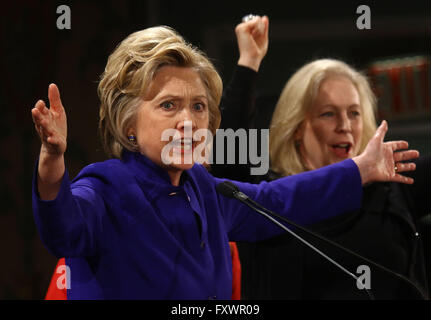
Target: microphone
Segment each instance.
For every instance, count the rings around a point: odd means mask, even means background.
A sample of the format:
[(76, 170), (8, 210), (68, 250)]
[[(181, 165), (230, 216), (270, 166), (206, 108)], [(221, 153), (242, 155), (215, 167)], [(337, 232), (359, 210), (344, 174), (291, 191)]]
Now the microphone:
[(241, 192), (240, 191), (237, 185), (236, 185), (230, 181), (226, 181), (221, 183), (220, 183), (216, 186), (216, 190), (221, 194), (229, 198), (236, 198), (239, 192), (241, 197), (249, 198), (246, 195)]
[[(236, 185), (230, 181), (225, 181), (217, 185), (216, 188), (219, 193), (227, 197), (237, 199), (252, 209), (265, 217), (286, 231), (326, 259), (358, 282), (358, 277), (311, 244), (275, 219), (272, 217), (275, 217), (289, 224), (311, 236), (318, 239), (339, 249), (374, 266), (383, 271), (390, 274), (407, 283), (409, 286), (414, 288), (416, 292), (420, 295), (421, 299), (428, 300), (428, 295), (425, 293), (406, 277), (385, 267), (346, 248), (333, 241), (330, 240), (305, 228), (282, 216), (277, 214), (270, 210), (262, 206), (253, 200), (249, 198), (246, 194), (242, 193)], [(371, 290), (364, 287), (365, 290), (371, 300), (375, 299)]]

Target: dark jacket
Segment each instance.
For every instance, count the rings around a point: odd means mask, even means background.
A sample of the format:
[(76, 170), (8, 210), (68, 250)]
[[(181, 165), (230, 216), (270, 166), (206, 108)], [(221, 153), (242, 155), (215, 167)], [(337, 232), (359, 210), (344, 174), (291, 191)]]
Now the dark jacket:
[[(316, 232), (371, 260), (376, 262), (391, 270), (407, 277), (414, 285), (410, 285), (395, 276), (331, 246), (298, 231), (298, 233), (358, 277), (357, 268), (361, 265), (369, 265), (371, 273), (371, 290), (376, 299), (420, 299), (428, 296), (428, 292), (421, 236), (412, 213), (422, 211), (413, 203), (408, 202), (416, 197), (410, 189), (395, 183), (376, 183), (364, 188), (363, 209), (312, 225), (311, 229)], [(243, 295), (244, 299), (368, 299), (366, 292), (358, 289), (355, 280), (290, 235), (286, 234), (257, 244), (239, 243), (240, 258), (243, 268), (242, 273)]]

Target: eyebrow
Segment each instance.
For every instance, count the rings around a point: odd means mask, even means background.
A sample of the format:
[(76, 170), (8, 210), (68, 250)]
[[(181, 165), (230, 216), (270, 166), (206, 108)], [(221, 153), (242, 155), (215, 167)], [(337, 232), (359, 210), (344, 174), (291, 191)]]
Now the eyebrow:
[[(184, 98), (182, 96), (170, 94), (166, 94), (156, 98), (155, 101), (161, 101), (169, 99), (178, 100), (184, 100)], [(197, 95), (192, 97), (192, 100), (204, 99), (204, 100), (208, 101), (208, 97), (205, 95)]]
[[(325, 104), (323, 105), (319, 108), (324, 108), (328, 107), (332, 108), (336, 108), (336, 106), (332, 104)], [(361, 107), (361, 105), (359, 104), (351, 104), (353, 105), (349, 105), (348, 108), (357, 107)]]

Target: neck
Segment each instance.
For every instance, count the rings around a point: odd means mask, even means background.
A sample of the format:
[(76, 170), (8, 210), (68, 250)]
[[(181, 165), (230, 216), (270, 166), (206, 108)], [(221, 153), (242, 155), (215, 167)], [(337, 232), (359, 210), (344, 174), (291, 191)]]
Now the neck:
[(172, 186), (179, 186), (181, 175), (183, 171), (181, 170), (176, 170), (174, 171), (168, 171), (168, 174), (170, 178)]

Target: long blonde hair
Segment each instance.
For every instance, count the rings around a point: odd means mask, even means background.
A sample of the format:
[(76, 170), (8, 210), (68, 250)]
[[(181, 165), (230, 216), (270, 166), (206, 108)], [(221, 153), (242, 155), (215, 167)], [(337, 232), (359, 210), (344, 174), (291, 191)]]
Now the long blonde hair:
[(133, 33), (121, 42), (110, 56), (98, 87), (98, 93), (101, 101), (99, 127), (101, 138), (105, 151), (111, 156), (120, 158), (123, 148), (136, 152), (136, 145), (127, 139), (127, 130), (132, 126), (140, 104), (140, 100), (144, 95), (159, 68), (169, 65), (193, 68), (200, 76), (207, 90), (209, 113), (209, 129), (214, 135), (219, 126), (221, 117), (219, 109), (219, 105), (223, 88), (221, 79), (215, 68), (203, 52), (188, 43), (174, 30), (165, 26), (159, 26), (146, 29)]
[(313, 103), (322, 82), (329, 77), (336, 75), (341, 75), (347, 77), (357, 89), (359, 94), (363, 117), (363, 131), (361, 144), (359, 154), (363, 151), (376, 130), (375, 116), (376, 104), (376, 98), (365, 76), (342, 61), (331, 59), (320, 59), (311, 62), (300, 68), (287, 82), (281, 94), (272, 117), (270, 128), (270, 144), (269, 148), (271, 163), (271, 169), (277, 173), (283, 175), (290, 175), (302, 172), (307, 170), (294, 137), (296, 131), (304, 120), (308, 109)]

